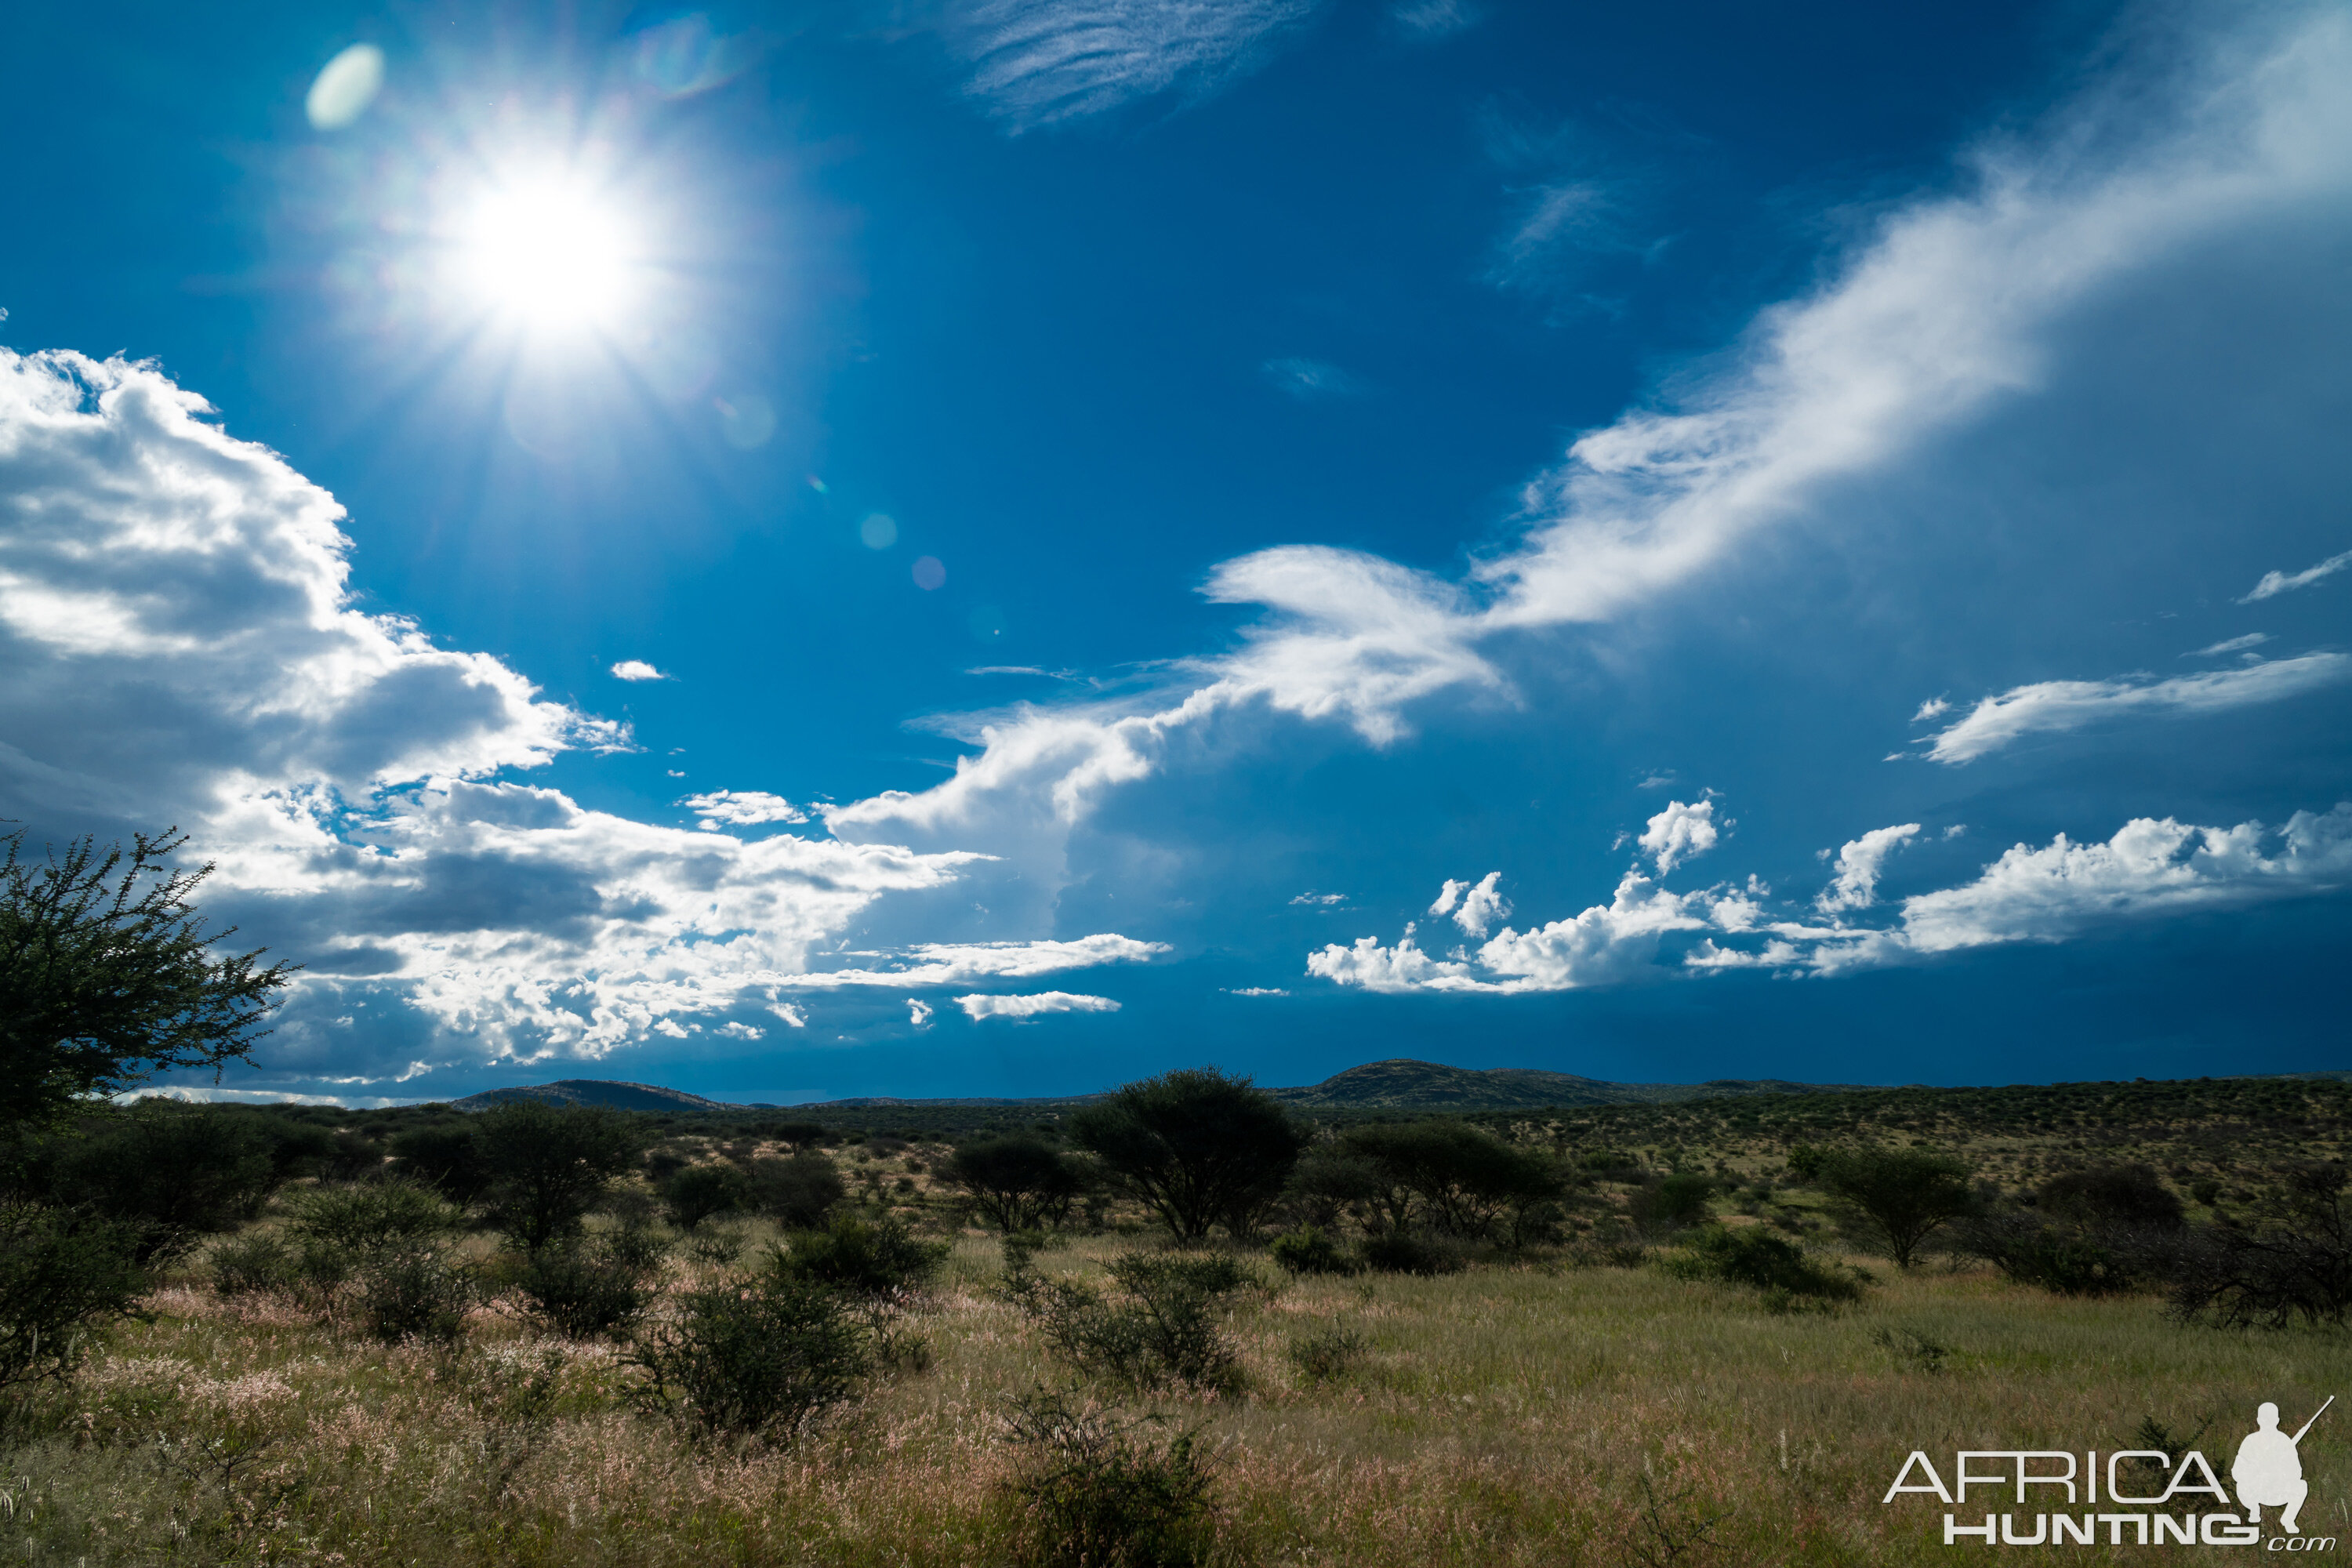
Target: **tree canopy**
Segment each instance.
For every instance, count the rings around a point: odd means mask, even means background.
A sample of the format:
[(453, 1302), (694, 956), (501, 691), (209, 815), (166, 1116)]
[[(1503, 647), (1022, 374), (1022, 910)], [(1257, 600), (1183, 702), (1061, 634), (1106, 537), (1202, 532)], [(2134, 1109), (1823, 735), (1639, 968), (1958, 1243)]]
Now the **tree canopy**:
[(1105, 1100), (1087, 1107), (1072, 1119), (1072, 1137), (1080, 1147), (1098, 1156), (1107, 1171), (1159, 1215), (1180, 1241), (1199, 1240), (1219, 1223), (1236, 1232), (1248, 1231), (1277, 1199), (1305, 1140), (1278, 1102), (1244, 1079), (1209, 1068), (1178, 1070), (1126, 1086)]
[(176, 829), (101, 850), (87, 837), (37, 862), (22, 857), (23, 831), (7, 836), (0, 870), (0, 1124), (54, 1121), (81, 1102), (122, 1091), (167, 1068), (222, 1068), (230, 1060), (247, 1060), (295, 966), (282, 962), (262, 966), (263, 950), (239, 955), (216, 951), (236, 928), (209, 935), (190, 898), (214, 868), (173, 868), (169, 862), (185, 838)]

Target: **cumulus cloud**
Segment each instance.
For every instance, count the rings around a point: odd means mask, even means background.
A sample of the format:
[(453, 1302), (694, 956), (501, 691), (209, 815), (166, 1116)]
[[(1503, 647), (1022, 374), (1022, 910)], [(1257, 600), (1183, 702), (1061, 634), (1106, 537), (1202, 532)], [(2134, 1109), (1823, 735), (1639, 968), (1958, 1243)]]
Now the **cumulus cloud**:
[(1877, 882), (1886, 858), (1920, 832), (1920, 824), (1911, 823), (1874, 829), (1843, 845), (1836, 854), (1837, 871), (1833, 882), (1816, 899), (1816, 906), (1825, 912), (1867, 908), (1875, 901)]
[(1690, 805), (1671, 800), (1664, 809), (1650, 817), (1637, 842), (1652, 857), (1661, 876), (1671, 872), (1677, 865), (1708, 852), (1718, 843), (1719, 832), (1714, 818), (1714, 802), (1703, 799)]
[(618, 662), (611, 667), (610, 672), (614, 678), (630, 682), (656, 681), (672, 679), (653, 665), (642, 660), (629, 659)]
[(422, 1077), (438, 1064), (597, 1057), (652, 1036), (760, 1037), (761, 1019), (804, 1028), (806, 1006), (779, 999), (797, 990), (963, 984), (1146, 959), (1165, 948), (1111, 933), (1054, 942), (911, 945), (839, 969), (841, 940), (886, 900), (939, 892), (989, 858), (977, 851), (774, 835), (750, 842), (721, 829), (798, 820), (799, 809), (772, 795), (725, 790), (687, 798), (703, 830), (664, 827), (583, 807), (563, 793), (497, 776), (573, 751), (630, 746), (625, 728), (541, 697), (527, 679), (489, 656), (440, 647), (413, 624), (352, 605), (339, 504), (277, 457), (201, 419), (206, 405), (148, 364), (0, 350), (0, 815), (115, 835), (178, 821), (218, 868), (208, 905), (307, 966), (264, 1058), (279, 1075), (367, 1083)]
[(1823, 976), (1924, 961), (1952, 952), (2008, 943), (2063, 942), (2099, 925), (2344, 890), (2352, 885), (2352, 801), (2324, 814), (2298, 811), (2278, 830), (2252, 820), (2229, 828), (2189, 826), (2169, 818), (2131, 820), (2105, 843), (2079, 844), (2060, 834), (2047, 847), (2014, 846), (1969, 883), (1906, 898), (1892, 924), (1848, 924), (1843, 915), (1874, 903), (1877, 875), (1886, 855), (1921, 831), (1916, 823), (1873, 830), (1843, 847), (1836, 882), (1816, 900), (1827, 922), (1774, 915), (1761, 883), (1677, 894), (1629, 871), (1610, 903), (1522, 933), (1507, 927), (1480, 946), (1436, 958), (1420, 947), (1412, 924), (1394, 945), (1370, 936), (1309, 952), (1306, 973), (1336, 984), (1384, 993), (1514, 994), (1552, 992), (1742, 970), (1781, 970)]
[(721, 790), (686, 796), (678, 802), (700, 818), (705, 828), (751, 826), (772, 823), (798, 824), (808, 820), (807, 813), (782, 797), (764, 792)]
[(2352, 674), (2352, 658), (2329, 651), (2232, 669), (2213, 671), (2160, 680), (2144, 678), (2096, 681), (2053, 680), (2021, 686), (1979, 701), (1967, 715), (1923, 742), (1928, 759), (1949, 764), (1965, 763), (2000, 749), (2031, 733), (2067, 731), (2127, 714), (2189, 716), (2281, 700), (2342, 681)]
[(2237, 602), (2242, 604), (2255, 602), (2311, 585), (2352, 566), (2352, 551), (2347, 551), (2293, 574), (2275, 570), (2266, 573), (2251, 591)]
[(1055, 991), (1015, 995), (970, 994), (954, 998), (956, 1004), (974, 1022), (994, 1017), (1025, 1019), (1047, 1014), (1066, 1013), (1108, 1013), (1119, 1011), (1122, 1004), (1107, 997)]
[(931, 1005), (919, 998), (908, 998), (910, 1026), (919, 1030), (929, 1027), (935, 1010)]
[(1710, 896), (1673, 894), (1631, 871), (1620, 883), (1611, 904), (1590, 907), (1579, 915), (1523, 932), (1507, 927), (1475, 951), (1444, 959), (1433, 958), (1418, 945), (1411, 924), (1398, 942), (1387, 947), (1370, 936), (1349, 945), (1328, 944), (1307, 958), (1307, 974), (1373, 991), (1393, 993), (1420, 991), (1506, 994), (1572, 989), (1626, 982), (1654, 967), (1661, 938), (1668, 931), (1705, 930)]
[(1321, 0), (957, 0), (949, 9), (948, 36), (972, 67), (968, 89), (1016, 128), (1042, 126), (1100, 113), (1171, 89), (1197, 99), (1261, 64), (1280, 39), (1312, 16)]
[(1512, 909), (1508, 900), (1498, 892), (1500, 871), (1491, 871), (1476, 884), (1447, 879), (1427, 913), (1441, 917), (1450, 914), (1465, 933), (1483, 939), (1495, 922), (1508, 916)]

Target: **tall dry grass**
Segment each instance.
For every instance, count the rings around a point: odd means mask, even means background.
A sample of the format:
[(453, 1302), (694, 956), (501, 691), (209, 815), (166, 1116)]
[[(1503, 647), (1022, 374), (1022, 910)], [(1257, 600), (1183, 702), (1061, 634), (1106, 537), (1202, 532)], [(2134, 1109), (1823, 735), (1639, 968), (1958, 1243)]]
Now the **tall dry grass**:
[[(1221, 1561), (1394, 1566), (1947, 1562), (1933, 1499), (1878, 1500), (1909, 1450), (2127, 1447), (2143, 1415), (2183, 1430), (2215, 1416), (2203, 1447), (2221, 1468), (2262, 1398), (2300, 1410), (2352, 1384), (2352, 1353), (2340, 1334), (2234, 1335), (2168, 1323), (2150, 1300), (2063, 1300), (1979, 1273), (1881, 1271), (1864, 1304), (1842, 1312), (1772, 1314), (1751, 1293), (1637, 1268), (1565, 1268), (1538, 1261), (1437, 1278), (1307, 1278), (1237, 1321), (1246, 1394), (1160, 1397), (1152, 1407), (1201, 1430), (1219, 1471)], [(928, 1370), (881, 1376), (857, 1407), (783, 1450), (703, 1446), (624, 1402), (627, 1371), (614, 1348), (541, 1340), (496, 1310), (476, 1312), (461, 1350), (385, 1347), (273, 1298), (223, 1300), (193, 1280), (159, 1292), (153, 1323), (126, 1325), (75, 1387), (14, 1415), (0, 1452), (0, 1562), (45, 1564), (287, 1563), (480, 1567), (484, 1564), (1001, 1564), (1010, 1548), (998, 1491), (1019, 1458), (999, 1437), (1007, 1394), (1068, 1378), (1017, 1310), (993, 1290), (997, 1249), (974, 1236), (960, 1241), (925, 1313), (935, 1358)], [(2352, 1536), (2352, 1415), (2306, 1438), (2306, 1532)], [(1297, 1339), (1337, 1325), (1364, 1347), (1337, 1375), (1310, 1376), (1287, 1352)], [(1041, 1254), (1037, 1268), (1090, 1277), (1131, 1240), (1097, 1237)], [(2042, 1548), (2058, 1562), (2103, 1562), (2144, 1549)], [(674, 1261), (673, 1287), (713, 1274)], [(2226, 1549), (2171, 1549), (2182, 1562), (2227, 1555)], [(1948, 1346), (1937, 1371), (1915, 1348)]]

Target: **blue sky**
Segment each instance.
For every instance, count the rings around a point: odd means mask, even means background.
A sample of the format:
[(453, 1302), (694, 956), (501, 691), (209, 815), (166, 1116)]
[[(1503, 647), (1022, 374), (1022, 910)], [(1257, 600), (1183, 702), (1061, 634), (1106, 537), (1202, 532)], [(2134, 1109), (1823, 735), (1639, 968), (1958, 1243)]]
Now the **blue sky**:
[(564, 1075), (634, 1079), (735, 1099), (1074, 1092), (1204, 1059), (1285, 1084), (1390, 1055), (1642, 1079), (1988, 1082), (2339, 1068), (2352, 836), (2352, 529), (2344, 431), (2352, 427), (2352, 18), (2338, 5), (1561, 6), (1444, 0), (855, 0), (804, 7), (279, 6), (36, 10), (16, 37), (0, 121), (18, 155), (0, 177), (0, 810), (44, 839), (180, 824), (217, 867), (209, 906), (306, 970), (274, 1035), (225, 1090), (404, 1101)]

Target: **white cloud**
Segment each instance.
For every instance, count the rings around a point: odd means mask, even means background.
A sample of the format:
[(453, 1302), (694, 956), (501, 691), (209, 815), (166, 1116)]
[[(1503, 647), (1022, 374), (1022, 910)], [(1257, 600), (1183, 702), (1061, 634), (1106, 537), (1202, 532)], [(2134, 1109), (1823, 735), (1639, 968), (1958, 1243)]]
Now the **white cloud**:
[(1343, 903), (1347, 895), (1340, 893), (1318, 894), (1311, 890), (1293, 897), (1288, 902), (1294, 906), (1330, 907)]
[(1816, 907), (1826, 912), (1867, 908), (1875, 901), (1877, 882), (1885, 859), (1896, 849), (1919, 833), (1921, 824), (1912, 823), (1874, 829), (1843, 846), (1837, 855), (1837, 873), (1833, 881), (1816, 900)]
[(1564, 990), (1625, 982), (1654, 968), (1661, 937), (1670, 931), (1705, 929), (1710, 895), (1674, 895), (1633, 871), (1621, 881), (1612, 903), (1522, 933), (1507, 927), (1475, 952), (1443, 960), (1432, 958), (1418, 946), (1412, 925), (1393, 947), (1365, 936), (1350, 946), (1329, 944), (1307, 956), (1307, 973), (1341, 984), (1390, 993), (1422, 991), (1503, 994)]
[(929, 1027), (934, 1014), (934, 1008), (930, 1004), (917, 998), (908, 998), (910, 1026), (919, 1030)]
[(1055, 991), (1023, 995), (971, 994), (954, 998), (956, 1004), (975, 1022), (993, 1017), (1025, 1019), (1046, 1014), (1069, 1013), (1108, 1013), (1120, 1011), (1121, 1004), (1107, 997)]
[(2255, 632), (2220, 641), (2181, 656), (2183, 658), (2202, 658), (2248, 650), (2272, 640), (2269, 634)]
[(1672, 799), (1664, 809), (1650, 817), (1637, 843), (1653, 857), (1660, 875), (1671, 872), (1677, 865), (1708, 852), (1717, 845), (1719, 834), (1714, 819), (1714, 802), (1704, 799), (1689, 805)]
[(666, 680), (671, 678), (648, 662), (635, 659), (626, 659), (611, 666), (610, 673), (615, 678), (624, 681), (635, 682)]
[(2184, 716), (2284, 700), (2352, 677), (2352, 657), (2324, 652), (2236, 668), (2157, 680), (2143, 678), (2098, 681), (2056, 680), (2029, 684), (1981, 700), (1963, 718), (1924, 742), (1929, 759), (1952, 765), (1973, 761), (2032, 733), (2069, 731), (2091, 723), (2131, 713)]
[(804, 1009), (797, 1005), (787, 1003), (779, 1003), (770, 1005), (768, 1011), (788, 1026), (793, 1028), (805, 1028), (808, 1024), (808, 1016)]
[(2256, 602), (2313, 584), (2352, 566), (2352, 551), (2347, 551), (2292, 574), (2274, 570), (2266, 573), (2251, 591), (2236, 602), (2242, 604)]
[(1913, 723), (1923, 722), (1936, 718), (1949, 710), (1952, 705), (1947, 698), (1941, 696), (1923, 701), (1911, 719)]
[[(2171, 818), (2131, 820), (2106, 843), (2076, 844), (2060, 834), (2047, 847), (2012, 847), (1970, 884), (1908, 898), (1902, 906), (1902, 944), (1916, 952), (1935, 953), (1995, 943), (2060, 941), (2095, 923), (2336, 891), (2352, 883), (2352, 801), (2324, 815), (2297, 811), (2275, 835), (2254, 820), (2224, 828), (2183, 825)], [(2265, 854), (2263, 845), (2276, 838), (2277, 852)]]
[(772, 823), (798, 824), (809, 819), (805, 811), (781, 796), (759, 791), (720, 790), (687, 796), (677, 802), (701, 818), (705, 827), (753, 826)]
[(761, 1027), (738, 1021), (731, 1021), (720, 1026), (713, 1032), (724, 1037), (745, 1040), (758, 1040), (765, 1037), (766, 1031)]
[(1442, 37), (1475, 26), (1482, 19), (1482, 13), (1466, 0), (1402, 0), (1390, 10), (1392, 20), (1405, 31), (1424, 38)]
[(1483, 939), (1493, 923), (1511, 913), (1511, 902), (1498, 891), (1500, 871), (1491, 871), (1476, 884), (1447, 879), (1427, 912), (1433, 916), (1451, 915), (1465, 933)]
[(890, 969), (853, 968), (812, 971), (777, 978), (773, 984), (799, 988), (831, 989), (858, 986), (948, 986), (993, 979), (1025, 979), (1067, 970), (1120, 963), (1141, 963), (1171, 950), (1167, 943), (1143, 942), (1113, 933), (1100, 933), (1075, 940), (950, 944), (918, 944), (895, 956), (906, 961)]
[(953, 0), (949, 10), (949, 36), (973, 68), (968, 89), (1016, 127), (1034, 127), (1104, 112), (1141, 98), (1177, 89), (1196, 99), (1261, 63), (1280, 37), (1311, 17), (1320, 0)]
[(1236, 988), (1224, 988), (1229, 994), (1250, 997), (1271, 996), (1287, 996), (1291, 993), (1286, 988), (1252, 986)]

